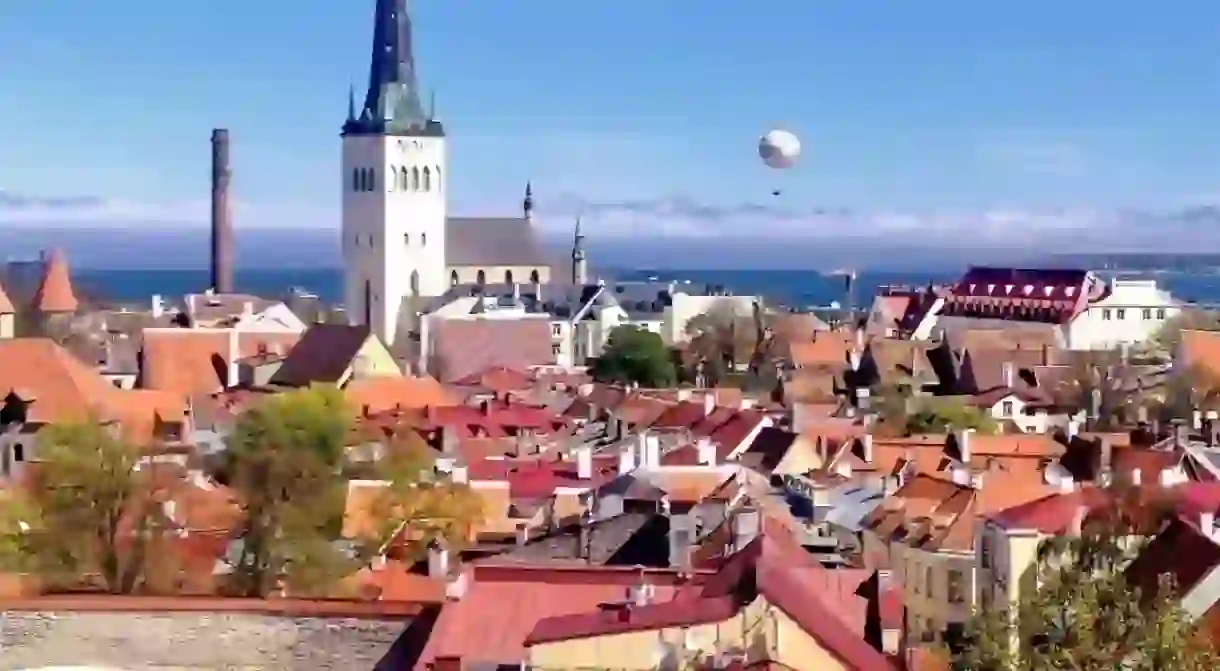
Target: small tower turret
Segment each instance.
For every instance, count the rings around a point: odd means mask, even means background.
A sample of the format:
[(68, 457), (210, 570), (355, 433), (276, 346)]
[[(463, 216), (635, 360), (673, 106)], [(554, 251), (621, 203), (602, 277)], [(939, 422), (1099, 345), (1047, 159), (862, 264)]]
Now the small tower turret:
[(581, 230), (581, 220), (578, 216), (575, 223), (574, 238), (574, 242), (571, 254), (572, 256), (572, 283), (575, 285), (584, 285), (588, 283), (588, 270), (586, 253), (584, 247), (584, 237)]

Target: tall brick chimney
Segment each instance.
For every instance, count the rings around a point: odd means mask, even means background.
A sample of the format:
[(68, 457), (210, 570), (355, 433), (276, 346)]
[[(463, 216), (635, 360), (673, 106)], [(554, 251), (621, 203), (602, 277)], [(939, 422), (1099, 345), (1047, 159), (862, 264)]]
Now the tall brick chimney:
[(214, 129), (211, 136), (212, 150), (211, 210), (211, 252), (210, 257), (211, 285), (216, 293), (233, 293), (233, 240), (232, 217), (230, 198), (230, 185), (231, 177), (229, 143), (229, 131), (225, 129)]

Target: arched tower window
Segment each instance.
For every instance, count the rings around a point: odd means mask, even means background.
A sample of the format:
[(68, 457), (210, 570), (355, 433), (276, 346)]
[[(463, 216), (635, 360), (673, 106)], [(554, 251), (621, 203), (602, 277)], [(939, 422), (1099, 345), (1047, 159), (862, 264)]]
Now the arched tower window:
[(397, 191), (399, 187), (396, 169), (391, 165), (386, 176), (386, 183), (387, 189), (391, 192)]
[(530, 282), (534, 284), (540, 284), (540, 277), (538, 269), (533, 269), (530, 274)]
[(410, 246), (410, 235), (411, 234), (407, 233), (403, 236), (404, 241), (404, 245), (409, 246)]
[(421, 247), (426, 247), (427, 243), (427, 237), (426, 233), (421, 233), (420, 239), (420, 243)]
[(509, 285), (513, 284), (513, 274), (511, 270), (506, 270), (504, 278), (505, 284), (509, 284)]
[(400, 169), (400, 176), (399, 178), (401, 186), (402, 191), (410, 191), (409, 172), (405, 166)]
[(457, 270), (452, 270), (450, 277), (451, 286), (457, 286), (459, 283), (459, 276)]
[(440, 191), (442, 187), (441, 180), (441, 171), (440, 167), (435, 167), (434, 171), (435, 189)]
[(371, 281), (366, 280), (364, 284), (364, 324), (371, 327), (372, 325), (372, 300)]
[(416, 167), (412, 169), (411, 173), (412, 181), (412, 190), (419, 191), (421, 187), (421, 178), (419, 169)]
[(431, 191), (431, 170), (429, 167), (425, 166), (423, 170), (423, 191)]
[(352, 172), (352, 190), (358, 192), (362, 189), (362, 182), (361, 173), (359, 168), (354, 168)]
[(376, 190), (376, 181), (375, 172), (373, 168), (367, 168), (367, 190), (371, 192)]
[(412, 271), (410, 278), (410, 288), (412, 295), (419, 295), (420, 289), (420, 279), (418, 271)]
[(486, 279), (485, 272), (481, 269), (477, 271), (476, 278), (476, 285), (482, 286), (486, 283)]

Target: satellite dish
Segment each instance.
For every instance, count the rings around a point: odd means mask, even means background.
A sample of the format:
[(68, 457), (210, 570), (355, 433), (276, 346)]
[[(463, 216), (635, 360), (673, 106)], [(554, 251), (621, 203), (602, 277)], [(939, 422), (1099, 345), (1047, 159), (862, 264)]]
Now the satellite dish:
[(780, 129), (773, 129), (760, 138), (758, 150), (760, 157), (767, 166), (776, 169), (788, 169), (794, 165), (801, 152), (801, 142), (792, 132)]

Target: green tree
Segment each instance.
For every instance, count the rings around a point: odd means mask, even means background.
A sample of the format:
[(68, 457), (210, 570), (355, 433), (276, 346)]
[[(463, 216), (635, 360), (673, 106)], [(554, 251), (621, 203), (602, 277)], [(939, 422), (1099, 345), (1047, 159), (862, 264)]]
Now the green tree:
[(906, 416), (905, 429), (910, 434), (948, 433), (956, 430), (973, 429), (980, 433), (992, 434), (998, 432), (998, 426), (994, 419), (982, 409), (968, 405), (955, 399), (929, 398), (918, 403), (914, 411)]
[[(7, 550), (20, 556), (19, 562), (50, 588), (78, 586), (83, 577), (97, 575), (103, 588), (112, 593), (131, 593), (139, 587), (146, 571), (148, 541), (162, 521), (147, 470), (136, 470), (141, 451), (117, 437), (109, 428), (93, 422), (48, 426), (38, 434), (37, 448), (38, 462), (31, 467), (32, 478), (16, 513), (10, 510), (8, 523)], [(22, 533), (13, 535), (14, 522)]]
[(244, 508), (241, 535), (241, 549), (229, 589), (239, 595), (260, 597), (270, 595), (283, 580), (297, 593), (329, 589), (332, 583), (356, 568), (356, 559), (335, 542), (339, 537), (346, 496), (346, 481), (342, 472), (352, 416), (339, 389), (319, 386), (271, 395), (241, 415), (227, 449), (224, 469)]
[(660, 388), (673, 386), (676, 382), (676, 372), (669, 352), (659, 334), (632, 325), (622, 325), (613, 330), (603, 351), (594, 364), (592, 372), (595, 379), (602, 382), (625, 383), (635, 383), (645, 387)]
[(964, 638), (952, 645), (953, 668), (962, 671), (1044, 671), (1071, 669), (1082, 671), (1201, 671), (1212, 668), (1220, 661), (1209, 641), (1196, 635), (1194, 627), (1180, 607), (1172, 584), (1164, 579), (1155, 594), (1142, 595), (1122, 571), (1141, 547), (1126, 540), (1153, 534), (1169, 511), (1164, 502), (1116, 492), (1110, 507), (1092, 512), (1079, 535), (1051, 538), (1041, 546), (1035, 570), (1039, 585), (1026, 585), (1022, 600), (1010, 608), (990, 607), (975, 614)]

